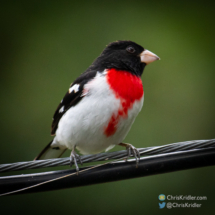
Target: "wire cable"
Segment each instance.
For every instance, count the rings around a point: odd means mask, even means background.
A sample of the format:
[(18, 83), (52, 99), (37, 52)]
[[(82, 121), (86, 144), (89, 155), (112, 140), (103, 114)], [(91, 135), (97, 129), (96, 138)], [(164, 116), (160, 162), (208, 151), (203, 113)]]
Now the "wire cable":
[(161, 174), (171, 172), (215, 165), (215, 146), (210, 148), (202, 149), (196, 149), (179, 152), (174, 152), (157, 155), (153, 155), (141, 158), (137, 169), (135, 159), (124, 161), (114, 161), (89, 167), (80, 168), (80, 174), (76, 176), (76, 169), (61, 170), (38, 173), (17, 175), (0, 177), (0, 196), (11, 194), (18, 194), (40, 192), (85, 186), (102, 183), (122, 180), (148, 176), (157, 174)]
[[(197, 140), (181, 142), (154, 147), (140, 148), (138, 149), (140, 153), (141, 156), (150, 155), (154, 155), (166, 153), (175, 152), (185, 151), (193, 149), (202, 149), (211, 147), (215, 147), (215, 139), (212, 139), (208, 140)], [(5, 164), (1, 164), (0, 167), (0, 172), (16, 171), (18, 170), (33, 169), (49, 167), (63, 166), (70, 165), (70, 158), (68, 157), (66, 158), (61, 158), (42, 160), (30, 161)], [(111, 152), (107, 153), (101, 153), (93, 155), (87, 155), (81, 156), (82, 163), (86, 163), (98, 161), (107, 161), (107, 160), (123, 158), (127, 156), (127, 152), (126, 150), (122, 150), (122, 151)]]

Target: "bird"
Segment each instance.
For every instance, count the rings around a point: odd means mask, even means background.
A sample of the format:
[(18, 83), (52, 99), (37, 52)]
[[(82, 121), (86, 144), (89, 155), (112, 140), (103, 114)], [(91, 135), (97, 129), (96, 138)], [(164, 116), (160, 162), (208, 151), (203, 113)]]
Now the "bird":
[(90, 154), (94, 154), (109, 150), (118, 145), (126, 147), (128, 156), (134, 156), (138, 165), (140, 157), (139, 151), (131, 144), (122, 142), (128, 133), (135, 119), (142, 108), (144, 99), (144, 92), (141, 78), (145, 66), (152, 62), (160, 59), (156, 54), (129, 40), (118, 40), (107, 45), (100, 55), (94, 61), (85, 72), (82, 73), (70, 86), (64, 97), (58, 106), (54, 114), (51, 129), (51, 133), (54, 137), (52, 141), (47, 145), (34, 160), (41, 160), (61, 157), (67, 149), (71, 150), (70, 161), (75, 164), (77, 174), (79, 171), (78, 162), (82, 164), (81, 157), (77, 154), (76, 149), (83, 155)]

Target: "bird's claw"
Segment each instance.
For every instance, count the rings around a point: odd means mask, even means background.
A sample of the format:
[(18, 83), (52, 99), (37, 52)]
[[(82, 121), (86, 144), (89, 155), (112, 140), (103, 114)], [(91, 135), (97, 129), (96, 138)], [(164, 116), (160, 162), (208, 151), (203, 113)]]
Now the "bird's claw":
[(79, 173), (78, 160), (81, 165), (83, 164), (81, 158), (81, 156), (76, 153), (74, 149), (73, 149), (70, 156), (70, 167), (72, 167), (73, 163), (75, 164), (77, 175), (78, 175)]
[(140, 158), (140, 154), (137, 148), (136, 148), (132, 145), (131, 144), (127, 144), (126, 148), (128, 153), (128, 157), (131, 157), (133, 153), (134, 158), (135, 156), (136, 162), (136, 167), (138, 167), (138, 165)]

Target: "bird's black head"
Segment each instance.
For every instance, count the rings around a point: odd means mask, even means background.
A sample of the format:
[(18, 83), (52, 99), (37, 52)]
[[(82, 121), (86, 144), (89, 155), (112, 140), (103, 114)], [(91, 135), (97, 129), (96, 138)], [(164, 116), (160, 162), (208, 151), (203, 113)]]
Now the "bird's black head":
[(105, 69), (114, 68), (118, 70), (123, 70), (128, 71), (138, 76), (141, 76), (143, 72), (145, 66), (149, 63), (155, 60), (159, 59), (156, 55), (151, 52), (150, 52), (134, 42), (130, 41), (118, 41), (111, 43), (105, 48), (101, 54), (93, 63), (89, 69), (93, 69), (98, 71), (102, 71)]

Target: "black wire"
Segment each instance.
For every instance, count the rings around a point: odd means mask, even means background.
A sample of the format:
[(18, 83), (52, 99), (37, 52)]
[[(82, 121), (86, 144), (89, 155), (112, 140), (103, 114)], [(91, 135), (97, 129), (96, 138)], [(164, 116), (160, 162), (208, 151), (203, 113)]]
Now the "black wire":
[[(105, 165), (82, 173), (78, 175), (73, 175), (59, 180), (44, 184), (40, 186), (20, 192), (18, 193), (30, 193), (63, 189), (90, 185), (107, 182), (111, 182), (115, 181), (147, 176), (188, 169), (208, 166), (215, 165), (215, 148), (208, 148), (206, 149), (200, 149), (192, 150), (181, 152), (176, 152), (165, 154), (157, 155), (141, 158), (137, 169), (136, 167), (136, 163), (134, 160), (126, 162), (117, 162)], [(67, 175), (76, 172), (72, 169), (67, 170), (56, 171), (41, 173), (12, 176), (0, 177), (0, 194), (20, 189), (40, 183), (49, 180)], [(85, 169), (87, 168), (80, 168), (80, 171)]]

